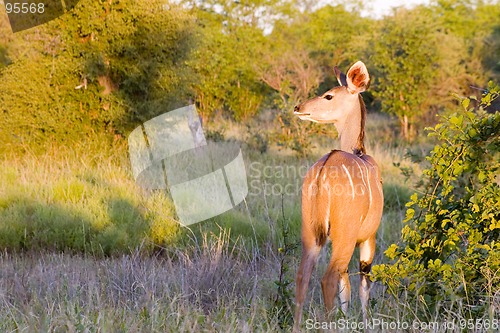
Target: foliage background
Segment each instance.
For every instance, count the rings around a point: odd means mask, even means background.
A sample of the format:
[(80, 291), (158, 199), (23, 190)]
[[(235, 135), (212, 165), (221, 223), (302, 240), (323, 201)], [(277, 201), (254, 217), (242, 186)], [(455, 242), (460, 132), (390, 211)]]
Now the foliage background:
[[(309, 0), (211, 0), (207, 1), (127, 0), (81, 0), (71, 12), (42, 26), (12, 34), (4, 9), (0, 7), (0, 286), (0, 331), (55, 331), (286, 331), (289, 325), (300, 236), (300, 187), (304, 169), (336, 145), (334, 128), (299, 121), (292, 115), (293, 106), (336, 85), (332, 69), (335, 64), (345, 71), (360, 58), (367, 64), (372, 78), (370, 89), (363, 96), (368, 106), (367, 149), (381, 167), (384, 183), (384, 215), (378, 232), (374, 290), (371, 305), (373, 317), (420, 322), (427, 320), (498, 320), (500, 305), (498, 250), (498, 113), (498, 88), (494, 83), (500, 80), (500, 6), (498, 1), (460, 0), (436, 0), (410, 9), (400, 8), (377, 20), (363, 14), (363, 2), (333, 1), (324, 6)], [(252, 193), (236, 209), (188, 229), (178, 227), (173, 202), (165, 193), (148, 193), (135, 185), (128, 160), (126, 140), (131, 130), (155, 116), (193, 102), (202, 116), (205, 135), (212, 140), (232, 140), (242, 144)], [(319, 281), (330, 256), (326, 252), (320, 259), (305, 313), (317, 319), (322, 317)], [(357, 264), (351, 264), (351, 280), (356, 291)], [(361, 312), (354, 309), (349, 318), (358, 321)]]
[(345, 70), (358, 59), (363, 59), (372, 71), (372, 87), (366, 98), (370, 103), (370, 109), (395, 115), (401, 124), (401, 135), (408, 140), (417, 139), (416, 133), (424, 126), (435, 123), (435, 115), (443, 112), (457, 103), (449, 94), (471, 95), (480, 92), (469, 87), (485, 87), (488, 80), (497, 79), (500, 71), (498, 56), (500, 49), (498, 20), (500, 8), (496, 2), (470, 1), (435, 1), (427, 6), (395, 10), (392, 15), (376, 20), (361, 15), (361, 7), (340, 3), (316, 8), (306, 1), (226, 1), (182, 2), (121, 0), (117, 1), (80, 1), (74, 10), (47, 24), (14, 35), (10, 32), (6, 15), (1, 16), (0, 56), (1, 72), (0, 90), (2, 150), (16, 150), (24, 145), (36, 150), (50, 143), (93, 141), (96, 136), (109, 142), (127, 135), (138, 123), (191, 101), (196, 103), (206, 123), (214, 123), (218, 115), (239, 121), (249, 121), (269, 109), (277, 125), (296, 129), (287, 134), (288, 140), (278, 136), (279, 142), (304, 154), (308, 144), (302, 127), (289, 118), (290, 108), (301, 100), (330, 88), (334, 83), (332, 68), (335, 64)]

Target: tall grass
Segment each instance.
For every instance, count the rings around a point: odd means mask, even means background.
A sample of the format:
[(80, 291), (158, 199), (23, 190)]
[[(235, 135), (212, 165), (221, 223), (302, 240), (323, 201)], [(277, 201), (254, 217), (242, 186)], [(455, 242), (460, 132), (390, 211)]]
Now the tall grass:
[[(293, 284), (276, 282), (294, 279), (300, 254), (293, 246), (300, 241), (300, 187), (307, 168), (323, 154), (338, 146), (333, 139), (317, 139), (311, 157), (299, 159), (289, 151), (267, 142), (265, 153), (246, 143), (249, 134), (241, 137), (243, 125), (226, 124), (226, 139), (240, 141), (243, 145), (250, 194), (236, 209), (188, 228), (179, 227), (171, 199), (163, 192), (146, 192), (135, 184), (130, 170), (126, 146), (119, 142), (104, 150), (82, 146), (73, 148), (56, 147), (42, 154), (9, 155), (0, 159), (0, 275), (0, 331), (55, 332), (184, 332), (189, 331), (224, 332), (271, 332), (281, 330), (280, 321), (275, 312), (277, 297), (293, 292)], [(407, 147), (393, 139), (392, 120), (381, 115), (368, 115), (367, 152), (377, 160), (382, 172), (385, 199), (382, 223), (378, 233), (375, 263), (384, 262), (382, 253), (388, 245), (399, 239), (406, 202), (413, 189), (399, 170), (401, 166), (413, 168), (417, 175), (421, 170), (404, 159)], [(404, 321), (411, 323), (418, 320), (416, 304), (402, 295), (400, 301), (389, 297), (382, 285), (373, 287), (372, 316), (389, 322)], [(330, 249), (326, 247), (321, 256), (309, 290), (309, 301), (303, 312), (311, 319), (322, 320), (323, 310), (319, 281), (328, 263)], [(355, 321), (361, 318), (357, 297), (358, 275), (357, 252), (350, 266), (354, 302), (348, 319)], [(428, 312), (428, 320), (458, 320), (465, 317), (442, 306), (439, 314)], [(283, 227), (285, 223), (289, 251), (285, 260), (279, 249), (283, 247)], [(491, 302), (498, 302), (498, 296), (492, 287)], [(425, 144), (419, 144), (418, 151), (427, 149)], [(404, 331), (421, 331), (413, 328)]]
[(42, 250), (50, 249), (60, 251), (87, 252), (97, 254), (112, 254), (135, 249), (145, 240), (162, 243), (167, 242), (176, 237), (178, 233), (177, 223), (172, 219), (174, 209), (171, 202), (165, 195), (158, 193), (147, 195), (135, 184), (124, 161), (125, 150), (121, 148), (121, 159), (98, 152), (77, 152), (68, 149), (60, 148), (40, 155), (11, 156), (0, 161), (0, 181), (3, 185), (0, 190), (0, 248), (11, 250)]
[(219, 238), (205, 239), (200, 246), (157, 256), (144, 256), (139, 251), (126, 255), (105, 258), (88, 256), (50, 253), (31, 253), (14, 255), (3, 253), (0, 257), (0, 288), (1, 292), (0, 331), (5, 332), (19, 331), (40, 332), (183, 332), (204, 331), (247, 332), (276, 330), (276, 324), (266, 318), (265, 304), (269, 301), (266, 296), (272, 293), (273, 284), (266, 282), (272, 279), (274, 264), (261, 258), (267, 257), (265, 248), (257, 251), (238, 251), (239, 245), (229, 246), (229, 234), (222, 233)]
[[(218, 236), (206, 238), (197, 246), (167, 254), (146, 256), (139, 252), (112, 257), (33, 252), (15, 255), (6, 253), (0, 254), (0, 331), (5, 332), (205, 332), (276, 332), (281, 331), (276, 315), (272, 312), (276, 290), (272, 282), (279, 275), (279, 261), (272, 246), (249, 247), (242, 244), (231, 246), (228, 233), (222, 233)], [(384, 289), (376, 286), (372, 293), (372, 332), (464, 332), (460, 328), (467, 316), (466, 300), (456, 300), (464, 305), (463, 311), (458, 312), (452, 307), (443, 305), (423, 318), (417, 314), (421, 306), (406, 298), (403, 293), (398, 301), (386, 295)], [(323, 307), (319, 299), (319, 274), (315, 274), (310, 289), (311, 301), (305, 309), (307, 323), (321, 323), (324, 319)], [(354, 297), (349, 316), (324, 323), (360, 325), (361, 321), (359, 302)], [(496, 331), (484, 327), (469, 331), (481, 332)], [(491, 323), (496, 314), (478, 320)], [(361, 331), (350, 326), (344, 332)]]

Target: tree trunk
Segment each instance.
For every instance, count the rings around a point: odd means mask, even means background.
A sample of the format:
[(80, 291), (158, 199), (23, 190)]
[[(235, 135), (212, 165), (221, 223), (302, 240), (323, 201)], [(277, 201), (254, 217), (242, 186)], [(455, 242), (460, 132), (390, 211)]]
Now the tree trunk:
[(401, 133), (403, 137), (406, 141), (409, 141), (410, 139), (409, 126), (409, 122), (407, 114), (406, 116), (405, 114), (401, 120)]

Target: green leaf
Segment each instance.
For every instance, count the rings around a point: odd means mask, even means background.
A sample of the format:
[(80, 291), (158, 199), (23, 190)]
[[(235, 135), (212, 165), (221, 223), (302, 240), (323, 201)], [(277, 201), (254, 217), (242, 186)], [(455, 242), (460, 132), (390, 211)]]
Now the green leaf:
[(464, 100), (463, 98), (461, 105), (462, 103), (462, 106), (466, 109), (468, 108), (470, 103), (470, 99), (466, 98)]
[(408, 208), (406, 211), (406, 217), (404, 221), (405, 222), (406, 222), (413, 218), (414, 216), (415, 210), (412, 208)]

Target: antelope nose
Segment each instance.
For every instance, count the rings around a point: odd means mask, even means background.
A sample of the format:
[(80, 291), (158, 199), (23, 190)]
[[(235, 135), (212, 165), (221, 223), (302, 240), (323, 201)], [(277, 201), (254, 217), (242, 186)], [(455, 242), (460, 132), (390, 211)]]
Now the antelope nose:
[(294, 112), (299, 112), (300, 108), (299, 104), (298, 106), (297, 104), (294, 108)]

